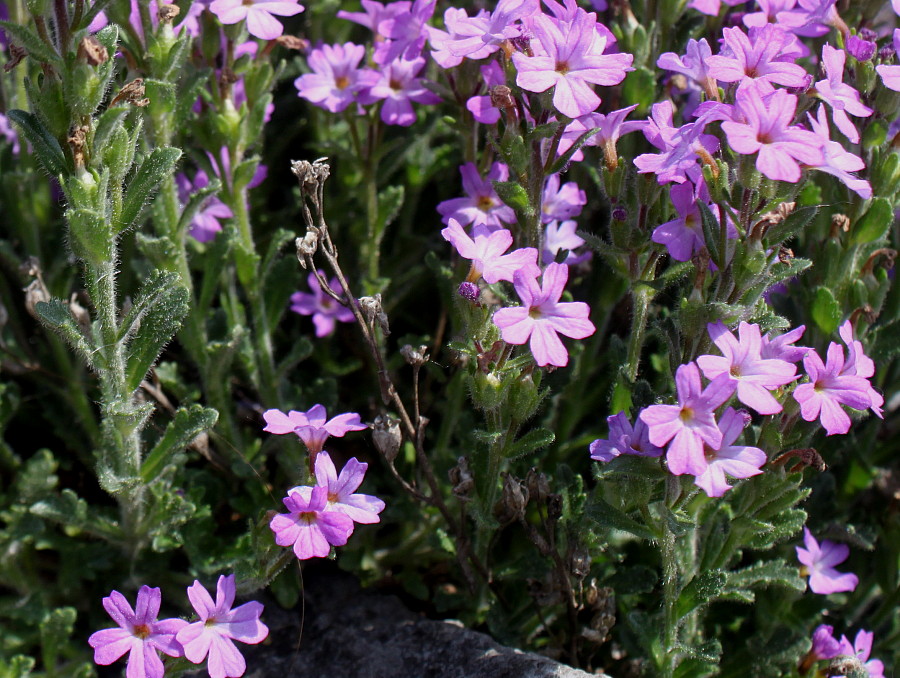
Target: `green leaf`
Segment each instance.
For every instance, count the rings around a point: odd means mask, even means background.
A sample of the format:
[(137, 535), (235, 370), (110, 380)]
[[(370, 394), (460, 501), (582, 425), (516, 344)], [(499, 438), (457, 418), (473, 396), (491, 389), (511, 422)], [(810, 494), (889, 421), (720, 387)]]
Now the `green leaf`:
[(396, 219), (403, 205), (405, 193), (403, 185), (393, 185), (387, 187), (378, 193), (378, 215), (376, 231), (375, 232), (376, 238), (382, 237), (385, 229)]
[(0, 678), (28, 678), (31, 674), (34, 668), (36, 662), (35, 658), (23, 655), (15, 655), (7, 662), (0, 658)]
[(31, 58), (57, 66), (62, 66), (63, 60), (56, 51), (27, 26), (9, 21), (0, 21), (0, 26), (14, 41), (25, 48)]
[(234, 191), (239, 191), (249, 184), (253, 179), (257, 171), (261, 158), (255, 155), (245, 159), (235, 166), (233, 174)]
[(696, 202), (700, 212), (705, 243), (712, 259), (720, 269), (724, 268), (724, 262), (721, 260), (725, 253), (719, 252), (720, 230), (720, 223), (707, 204), (702, 200)]
[(798, 567), (794, 564), (790, 564), (781, 558), (770, 561), (758, 562), (746, 568), (728, 573), (724, 593), (736, 592), (745, 589), (766, 588), (770, 586), (778, 586), (795, 590), (802, 593), (806, 590), (806, 581), (800, 577)]
[(521, 185), (514, 181), (492, 181), (493, 187), (502, 201), (507, 205), (516, 211), (525, 215), (529, 215), (533, 212), (526, 191)]
[(213, 195), (219, 192), (221, 188), (221, 181), (217, 178), (212, 178), (207, 185), (199, 189), (191, 195), (179, 218), (177, 229), (177, 233), (181, 234), (187, 232), (193, 219), (201, 209), (208, 198)]
[(77, 615), (75, 608), (69, 607), (55, 609), (47, 613), (40, 623), (41, 653), (44, 669), (52, 675), (56, 672), (57, 658), (61, 645), (71, 636)]
[(10, 110), (7, 114), (8, 119), (17, 125), (25, 137), (31, 144), (35, 154), (47, 172), (53, 176), (57, 176), (68, 171), (65, 155), (57, 140), (36, 115), (21, 110)]
[(508, 458), (512, 459), (521, 457), (541, 448), (546, 447), (554, 442), (555, 438), (555, 433), (549, 429), (543, 428), (538, 428), (528, 432), (517, 440), (510, 446), (505, 451)]
[(163, 348), (171, 339), (180, 327), (183, 319), (189, 310), (188, 292), (181, 284), (176, 274), (154, 274), (142, 290), (140, 300), (140, 310), (135, 313), (135, 322), (127, 324), (123, 340), (128, 343), (127, 372), (127, 386), (129, 390), (137, 389), (150, 367), (158, 358)]
[(113, 0), (95, 0), (83, 15), (79, 26), (72, 27), (75, 30), (89, 26), (93, 19), (109, 5), (111, 4)]
[(825, 286), (820, 286), (815, 293), (811, 309), (811, 314), (813, 319), (822, 332), (827, 336), (833, 335), (840, 322), (842, 314), (841, 306), (831, 290)]
[(727, 575), (724, 571), (717, 569), (700, 573), (689, 582), (679, 595), (675, 610), (677, 620), (683, 618), (701, 606), (706, 604), (718, 596), (724, 590), (727, 580)]
[(654, 73), (645, 67), (641, 67), (628, 73), (622, 85), (622, 92), (623, 100), (638, 104), (638, 108), (634, 112), (635, 118), (645, 115), (656, 98), (656, 77)]
[(106, 147), (111, 137), (115, 131), (121, 128), (125, 118), (131, 110), (125, 107), (118, 106), (105, 110), (96, 120), (93, 142), (95, 148), (102, 148)]
[(581, 149), (588, 140), (600, 132), (600, 128), (594, 128), (582, 133), (564, 153), (555, 160), (547, 171), (547, 175), (563, 172), (576, 152)]
[(153, 482), (171, 460), (173, 456), (183, 451), (194, 439), (198, 435), (213, 428), (218, 418), (218, 413), (215, 409), (203, 407), (199, 405), (193, 405), (189, 408), (181, 408), (176, 412), (174, 417), (167, 427), (163, 436), (157, 443), (146, 458), (141, 467), (141, 479), (146, 484)]
[(65, 302), (60, 299), (54, 298), (47, 302), (40, 301), (35, 304), (35, 311), (44, 325), (58, 334), (83, 358), (90, 367), (94, 367), (93, 356), (93, 349), (87, 337), (85, 337)]
[(44, 519), (79, 530), (86, 533), (113, 543), (121, 543), (124, 537), (118, 525), (108, 518), (91, 509), (85, 500), (77, 496), (75, 492), (70, 489), (64, 489), (60, 494), (48, 497), (31, 505), (30, 512)]
[(854, 244), (864, 244), (883, 239), (894, 222), (894, 213), (891, 201), (883, 197), (879, 197), (874, 199), (868, 210), (856, 223), (853, 228), (851, 239)]
[(165, 147), (154, 149), (142, 162), (128, 186), (124, 201), (119, 224), (116, 227), (116, 233), (120, 233), (131, 227), (138, 219), (145, 205), (151, 198), (151, 194), (163, 179), (172, 172), (178, 160), (181, 156), (181, 149)]
[(655, 532), (645, 525), (630, 517), (625, 513), (607, 502), (595, 492), (594, 496), (590, 499), (585, 509), (585, 515), (604, 529), (613, 529), (627, 532), (642, 539), (652, 540), (657, 538)]
[(766, 247), (771, 248), (789, 239), (806, 228), (818, 214), (819, 209), (818, 205), (796, 208), (784, 221), (769, 227), (763, 239)]
[(504, 161), (508, 166), (512, 172), (512, 176), (522, 176), (527, 172), (528, 166), (528, 155), (523, 138), (517, 134), (500, 141), (500, 148)]

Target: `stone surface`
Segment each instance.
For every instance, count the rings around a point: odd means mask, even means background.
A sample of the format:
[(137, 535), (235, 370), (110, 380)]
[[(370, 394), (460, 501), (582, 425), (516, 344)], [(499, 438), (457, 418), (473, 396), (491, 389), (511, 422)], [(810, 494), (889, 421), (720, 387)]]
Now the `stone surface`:
[(360, 589), (354, 578), (339, 572), (304, 574), (305, 586), (302, 635), (300, 631), (301, 605), (294, 610), (283, 610), (273, 603), (267, 603), (263, 619), (270, 629), (269, 640), (258, 646), (240, 646), (247, 660), (246, 678), (326, 677), (335, 678), (588, 678), (591, 674), (562, 665), (547, 658), (501, 646), (488, 636), (465, 628), (459, 622), (431, 620), (409, 611), (397, 597)]

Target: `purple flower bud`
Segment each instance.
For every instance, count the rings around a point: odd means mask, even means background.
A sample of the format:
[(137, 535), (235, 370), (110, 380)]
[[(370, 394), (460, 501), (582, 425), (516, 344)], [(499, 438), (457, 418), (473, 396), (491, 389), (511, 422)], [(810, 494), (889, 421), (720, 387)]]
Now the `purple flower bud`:
[(878, 53), (879, 59), (883, 64), (888, 64), (892, 63), (896, 52), (892, 45), (885, 45), (880, 49)]
[(627, 218), (627, 212), (623, 207), (617, 207), (612, 210), (612, 219), (618, 221), (624, 222)]
[(878, 46), (873, 42), (859, 38), (861, 37), (851, 35), (848, 40), (847, 45), (847, 51), (858, 61), (863, 62), (871, 60), (874, 56)]
[(475, 302), (478, 300), (480, 293), (479, 287), (474, 283), (465, 281), (459, 284), (458, 292), (462, 297), (471, 302)]
[(878, 35), (874, 30), (867, 28), (860, 28), (858, 32), (858, 37), (863, 40), (873, 42), (877, 41)]

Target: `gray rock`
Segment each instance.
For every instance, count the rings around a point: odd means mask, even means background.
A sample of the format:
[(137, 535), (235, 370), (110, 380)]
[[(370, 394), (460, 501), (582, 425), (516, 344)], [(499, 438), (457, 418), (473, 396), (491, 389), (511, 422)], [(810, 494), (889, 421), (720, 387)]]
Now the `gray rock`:
[(292, 610), (285, 610), (269, 601), (262, 619), (270, 628), (269, 638), (259, 646), (240, 646), (247, 660), (247, 678), (317, 678), (321, 676), (332, 678), (588, 678), (591, 674), (566, 666), (541, 656), (501, 646), (487, 635), (464, 628), (460, 622), (429, 620), (408, 610), (397, 597), (361, 589), (355, 579), (343, 573), (326, 573), (307, 577), (303, 604)]

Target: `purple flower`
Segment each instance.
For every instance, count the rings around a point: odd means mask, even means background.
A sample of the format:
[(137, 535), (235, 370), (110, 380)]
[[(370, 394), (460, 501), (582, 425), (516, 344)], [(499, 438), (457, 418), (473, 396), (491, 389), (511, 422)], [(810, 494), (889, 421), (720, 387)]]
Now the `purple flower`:
[(792, 363), (800, 362), (812, 348), (792, 345), (801, 338), (805, 330), (805, 325), (801, 325), (786, 333), (773, 337), (771, 332), (762, 337), (760, 351), (761, 359), (778, 359)]
[(159, 656), (158, 650), (172, 657), (183, 656), (182, 645), (176, 641), (175, 635), (188, 623), (180, 619), (157, 620), (161, 601), (161, 589), (142, 586), (137, 594), (136, 611), (132, 609), (124, 595), (114, 589), (108, 597), (103, 598), (103, 606), (119, 627), (101, 630), (92, 634), (87, 642), (94, 650), (94, 662), (100, 665), (108, 665), (130, 652), (126, 670), (126, 678), (163, 678), (164, 666)]
[(762, 174), (771, 179), (796, 183), (801, 177), (800, 162), (813, 166), (824, 164), (824, 156), (816, 134), (792, 124), (798, 99), (784, 90), (776, 90), (763, 94), (765, 87), (749, 83), (738, 88), (735, 104), (736, 115), (734, 120), (721, 123), (729, 144), (735, 152), (748, 155), (758, 152), (756, 167)]
[(325, 408), (320, 404), (316, 404), (306, 412), (302, 412), (291, 410), (286, 414), (278, 409), (271, 409), (264, 412), (263, 417), (267, 424), (263, 430), (267, 432), (280, 435), (294, 433), (300, 437), (313, 458), (323, 449), (324, 443), (329, 436), (342, 437), (348, 432), (363, 430), (367, 428), (361, 421), (358, 413), (345, 413), (338, 415), (327, 421)]
[(557, 21), (541, 14), (533, 16), (533, 32), (545, 53), (530, 57), (518, 52), (512, 55), (518, 73), (516, 82), (519, 87), (532, 92), (543, 92), (554, 87), (553, 103), (557, 110), (571, 118), (576, 118), (594, 111), (601, 101), (587, 83), (609, 86), (619, 84), (631, 68), (633, 56), (629, 54), (603, 54), (607, 39), (596, 31), (596, 15), (579, 8), (570, 22)]
[(807, 72), (802, 67), (785, 59), (789, 57), (795, 48), (796, 38), (785, 30), (773, 24), (767, 24), (761, 28), (751, 28), (747, 36), (740, 27), (727, 28), (723, 30), (723, 40), (730, 54), (723, 54), (707, 57), (709, 75), (723, 82), (740, 82), (744, 80), (763, 80), (789, 87), (803, 87), (806, 83)]
[[(215, 196), (210, 196), (204, 202), (191, 221), (189, 235), (199, 242), (204, 243), (212, 241), (218, 232), (223, 229), (218, 220), (234, 217), (231, 209)], [(198, 170), (193, 181), (189, 180), (185, 174), (179, 173), (175, 179), (180, 201), (186, 204), (193, 193), (209, 185), (209, 178), (203, 170)]]
[(570, 266), (579, 264), (591, 258), (591, 252), (587, 251), (577, 254), (574, 250), (585, 244), (584, 240), (576, 234), (577, 223), (572, 220), (567, 220), (560, 223), (555, 221), (546, 224), (543, 241), (544, 250), (543, 255), (545, 261), (555, 261), (559, 252), (563, 250), (568, 251), (565, 258), (561, 263)]
[(723, 4), (730, 7), (741, 3), (744, 0), (689, 0), (687, 6), (709, 16), (717, 16)]
[[(702, 182), (696, 187), (689, 181), (670, 187), (670, 197), (675, 208), (678, 218), (664, 223), (655, 228), (651, 237), (652, 241), (666, 246), (671, 257), (678, 261), (688, 261), (706, 245), (699, 205), (699, 200), (703, 201), (718, 221), (720, 214), (718, 205), (709, 202), (708, 190)], [(727, 219), (727, 236), (732, 239), (737, 237), (737, 231), (730, 219)]]
[(715, 449), (719, 448), (722, 443), (722, 433), (716, 424), (714, 411), (732, 395), (734, 387), (727, 375), (721, 375), (711, 382), (705, 389), (701, 389), (700, 371), (694, 362), (678, 366), (675, 377), (679, 405), (653, 405), (642, 410), (640, 417), (650, 429), (650, 440), (654, 445), (663, 446), (670, 442), (666, 457), (669, 471), (676, 475), (688, 474), (699, 476), (705, 472), (708, 465), (705, 456), (704, 443)]
[(11, 145), (13, 155), (18, 155), (20, 151), (20, 145), (18, 135), (14, 129), (12, 128), (6, 115), (0, 113), (0, 138), (4, 138), (7, 143)]
[(858, 61), (863, 62), (872, 60), (877, 50), (877, 43), (863, 38), (858, 35), (851, 35), (847, 40), (846, 50)]
[(408, 12), (412, 3), (407, 0), (398, 0), (385, 5), (374, 0), (360, 0), (364, 12), (350, 12), (343, 10), (337, 11), (337, 17), (357, 23), (368, 28), (378, 37), (385, 38), (383, 34), (378, 34), (378, 26), (404, 12)]
[[(490, 95), (477, 95), (469, 98), (466, 103), (466, 108), (478, 122), (488, 125), (496, 124), (501, 116), (501, 110), (494, 105)], [(479, 67), (485, 87), (489, 90), (494, 86), (505, 84), (505, 77), (501, 65), (493, 60)]]
[[(889, 65), (884, 64), (876, 66), (875, 69), (882, 78), (883, 86), (895, 91), (900, 91), (900, 65)], [(895, 52), (900, 51), (900, 28), (895, 28), (893, 34), (893, 47)]]
[[(379, 515), (385, 507), (384, 502), (376, 497), (355, 492), (363, 482), (368, 465), (352, 458), (346, 463), (338, 476), (335, 466), (327, 452), (323, 451), (317, 455), (315, 463), (315, 473), (317, 486), (327, 489), (327, 504), (324, 510), (344, 514), (358, 524), (374, 524), (380, 522)], [(310, 498), (314, 487), (300, 486), (291, 490), (306, 498)]]
[(282, 24), (272, 15), (285, 16), (293, 16), (304, 11), (304, 6), (298, 4), (296, 0), (213, 0), (209, 7), (210, 11), (217, 16), (223, 24), (234, 24), (246, 19), (247, 30), (252, 36), (265, 40), (272, 40), (282, 35), (284, 30)]
[(537, 250), (533, 248), (523, 248), (504, 254), (513, 243), (512, 233), (505, 229), (496, 230), (488, 234), (478, 233), (471, 239), (457, 220), (450, 218), (448, 227), (441, 231), (442, 236), (455, 247), (461, 256), (472, 261), (471, 268), (466, 280), (474, 283), (483, 277), (486, 282), (490, 284), (503, 280), (512, 282), (517, 270), (531, 277), (539, 276), (541, 271), (537, 263)]
[(853, 327), (848, 319), (839, 327), (839, 335), (847, 346), (849, 353), (849, 358), (844, 365), (841, 374), (865, 378), (869, 384), (866, 393), (870, 401), (869, 407), (878, 417), (883, 418), (882, 407), (884, 399), (871, 385), (868, 381), (875, 373), (875, 364), (865, 353), (861, 342), (853, 339)]
[(515, 24), (522, 18), (530, 16), (539, 10), (538, 0), (499, 0), (493, 13), (484, 11), (473, 17), (468, 17), (463, 13), (450, 16), (450, 21), (445, 13), (445, 23), (453, 37), (445, 43), (445, 49), (457, 57), (467, 57), (471, 59), (481, 59), (498, 50), (503, 41), (519, 37), (521, 33), (521, 27)]
[(798, 559), (803, 566), (800, 573), (804, 576), (809, 575), (809, 587), (814, 593), (827, 595), (832, 593), (853, 591), (858, 583), (858, 577), (852, 573), (840, 573), (833, 567), (845, 561), (850, 553), (847, 544), (839, 544), (824, 540), (820, 544), (812, 535), (808, 528), (804, 528), (804, 544), (806, 548), (795, 547)]
[(653, 444), (649, 437), (649, 430), (643, 420), (638, 417), (633, 428), (624, 411), (607, 418), (609, 430), (608, 439), (597, 439), (590, 444), (590, 457), (598, 461), (608, 462), (617, 457), (624, 454), (649, 457), (658, 457), (662, 455), (663, 449)]
[(358, 98), (359, 93), (373, 86), (378, 81), (378, 76), (375, 72), (357, 68), (365, 55), (365, 47), (348, 42), (342, 45), (325, 45), (312, 51), (308, 58), (308, 63), (313, 72), (302, 75), (294, 81), (299, 97), (304, 98), (333, 113), (343, 111)]
[(446, 31), (430, 26), (425, 27), (428, 34), (428, 40), (432, 47), (431, 57), (441, 68), (448, 69), (460, 65), (465, 57), (475, 60), (485, 58), (495, 51), (498, 47), (480, 43), (477, 49), (466, 55), (458, 55), (451, 48), (460, 42), (465, 42), (474, 35), (472, 25), (468, 22), (491, 17), (487, 10), (480, 10), (476, 16), (470, 19), (465, 9), (450, 7), (444, 12), (444, 23), (448, 30)]
[[(603, 150), (606, 166), (611, 171), (615, 170), (618, 165), (617, 141), (621, 136), (637, 130), (643, 130), (647, 125), (647, 121), (625, 121), (626, 117), (637, 107), (637, 104), (605, 114), (601, 113), (591, 113), (572, 121), (566, 128), (561, 139), (558, 150), (560, 154), (565, 153), (586, 131), (598, 130), (584, 142), (586, 146), (598, 146)], [(573, 156), (573, 160), (579, 160), (583, 157), (580, 150)]]
[(457, 220), (461, 225), (486, 226), (488, 230), (496, 230), (503, 223), (511, 224), (516, 222), (515, 212), (501, 201), (493, 188), (492, 181), (506, 181), (510, 173), (504, 163), (494, 162), (486, 178), (482, 179), (474, 163), (470, 162), (460, 166), (463, 188), (468, 197), (449, 199), (438, 204), (437, 209), (442, 216), (442, 221), (448, 225), (451, 218)]
[(721, 497), (731, 487), (726, 480), (726, 474), (735, 478), (742, 479), (762, 474), (761, 466), (767, 462), (766, 454), (759, 448), (748, 446), (737, 446), (733, 444), (741, 434), (745, 426), (749, 423), (750, 417), (746, 412), (738, 412), (729, 406), (722, 415), (718, 423), (718, 427), (722, 434), (722, 441), (717, 449), (705, 445), (706, 470), (695, 478), (695, 484), (703, 490), (710, 497)]
[(390, 39), (376, 45), (375, 61), (383, 66), (401, 57), (405, 61), (418, 60), (427, 36), (426, 24), (435, 11), (436, 0), (414, 0), (408, 9), (394, 14), (379, 22), (376, 32)]
[(518, 271), (514, 277), (514, 286), (522, 302), (522, 306), (500, 309), (494, 313), (493, 322), (500, 329), (503, 340), (510, 344), (520, 345), (528, 342), (536, 363), (540, 366), (552, 365), (562, 367), (568, 364), (568, 352), (558, 337), (558, 333), (571, 338), (582, 339), (594, 334), (595, 327), (588, 318), (591, 309), (583, 302), (559, 302), (568, 277), (568, 267), (563, 264), (552, 263), (544, 270), (540, 287), (535, 278)]
[(778, 13), (793, 9), (797, 0), (758, 0), (757, 3), (759, 10), (755, 12), (749, 12), (743, 15), (742, 22), (749, 28), (760, 28), (769, 23), (777, 23), (777, 17)]
[[(315, 274), (310, 272), (307, 281), (312, 293), (296, 292), (291, 295), (291, 311), (305, 316), (312, 315), (316, 336), (320, 338), (328, 336), (334, 332), (336, 322), (353, 322), (355, 317), (351, 309), (339, 303), (323, 291)], [(341, 288), (337, 278), (332, 278), (328, 285), (332, 290)], [(324, 276), (324, 271), (318, 272)]]
[(848, 113), (862, 117), (867, 117), (874, 113), (871, 109), (861, 103), (859, 92), (849, 85), (843, 82), (843, 73), (846, 56), (843, 50), (836, 49), (827, 44), (823, 46), (822, 61), (826, 70), (826, 79), (815, 83), (815, 88), (818, 96), (832, 107), (832, 116), (835, 124), (852, 143), (858, 143), (860, 138), (857, 128), (848, 117)]
[(656, 173), (660, 184), (671, 182), (682, 183), (689, 180), (689, 174), (699, 179), (700, 171), (696, 163), (701, 159), (706, 164), (714, 166), (715, 162), (711, 155), (719, 149), (719, 140), (714, 136), (703, 132), (708, 121), (704, 118), (676, 129), (673, 125), (674, 104), (669, 100), (652, 105), (651, 118), (642, 131), (650, 143), (663, 151), (658, 154), (643, 154), (636, 157), (633, 162), (640, 173)]
[(420, 57), (413, 60), (398, 59), (383, 65), (382, 69), (378, 72), (379, 78), (369, 89), (364, 104), (383, 99), (384, 103), (381, 109), (381, 120), (388, 125), (411, 126), (417, 118), (411, 102), (429, 105), (440, 103), (441, 99), (424, 86), (422, 79), (416, 77), (425, 65), (425, 59)]
[(680, 56), (672, 52), (661, 54), (657, 61), (657, 67), (667, 70), (683, 74), (701, 88), (710, 100), (719, 100), (718, 86), (715, 78), (708, 73), (708, 61), (712, 54), (711, 49), (706, 39), (704, 38), (699, 41), (692, 39), (688, 40), (685, 56)]
[(870, 385), (867, 379), (844, 373), (844, 352), (840, 345), (831, 342), (827, 352), (827, 366), (823, 363), (816, 351), (810, 350), (803, 359), (804, 366), (809, 378), (809, 382), (798, 385), (792, 395), (801, 405), (801, 415), (805, 421), (812, 421), (819, 417), (828, 435), (847, 433), (852, 421), (840, 405), (846, 405), (856, 409), (864, 410), (871, 406), (871, 401), (868, 391)]
[(810, 649), (804, 657), (798, 667), (801, 675), (805, 675), (813, 666), (817, 662), (834, 658), (841, 654), (841, 645), (833, 636), (833, 627), (829, 625), (820, 625), (814, 631), (812, 638), (812, 645)]
[(819, 37), (828, 33), (830, 26), (843, 26), (843, 30), (846, 34), (847, 28), (838, 15), (835, 5), (837, 0), (798, 0), (796, 7), (790, 10), (778, 13), (777, 18), (779, 23), (796, 35), (807, 37)]
[(761, 354), (761, 333), (758, 325), (741, 322), (738, 329), (739, 341), (722, 323), (708, 324), (709, 335), (722, 353), (722, 357), (711, 355), (699, 356), (696, 361), (706, 378), (711, 380), (721, 375), (726, 374), (735, 386), (738, 400), (763, 415), (774, 414), (783, 410), (782, 406), (769, 392), (793, 381), (796, 377), (796, 367), (789, 362), (777, 359), (762, 359)]
[(585, 191), (581, 190), (575, 182), (567, 182), (561, 186), (560, 174), (551, 174), (546, 180), (542, 196), (541, 218), (544, 224), (556, 221), (564, 221), (578, 216), (587, 202)]
[(829, 127), (824, 107), (820, 104), (815, 117), (807, 113), (808, 118), (814, 134), (819, 137), (824, 156), (822, 163), (813, 167), (819, 171), (824, 172), (836, 177), (849, 188), (865, 199), (872, 198), (872, 189), (870, 183), (866, 180), (860, 179), (850, 173), (865, 169), (865, 163), (861, 158), (846, 150), (841, 143), (831, 140)]
[(884, 666), (882, 661), (877, 659), (870, 659), (870, 654), (874, 636), (873, 632), (866, 631), (861, 629), (857, 634), (852, 645), (845, 635), (841, 637), (839, 654), (857, 657), (863, 663), (868, 674), (869, 678), (884, 678)]
[(275, 534), (275, 543), (281, 546), (292, 546), (297, 559), (304, 560), (314, 557), (327, 557), (331, 547), (345, 545), (354, 528), (353, 520), (345, 514), (327, 510), (328, 496), (328, 487), (314, 486), (306, 498), (298, 488), (291, 489), (282, 501), (288, 510), (288, 514), (277, 514), (270, 521), (270, 528)]
[(258, 620), (263, 610), (263, 605), (255, 601), (249, 602), (232, 609), (236, 591), (234, 574), (218, 578), (215, 603), (205, 588), (196, 580), (186, 591), (193, 607), (200, 619), (181, 628), (176, 635), (176, 641), (183, 646), (185, 658), (198, 665), (208, 657), (207, 668), (211, 678), (237, 678), (243, 675), (246, 669), (245, 660), (234, 644), (234, 640), (248, 644), (258, 644), (268, 636), (268, 628)]

